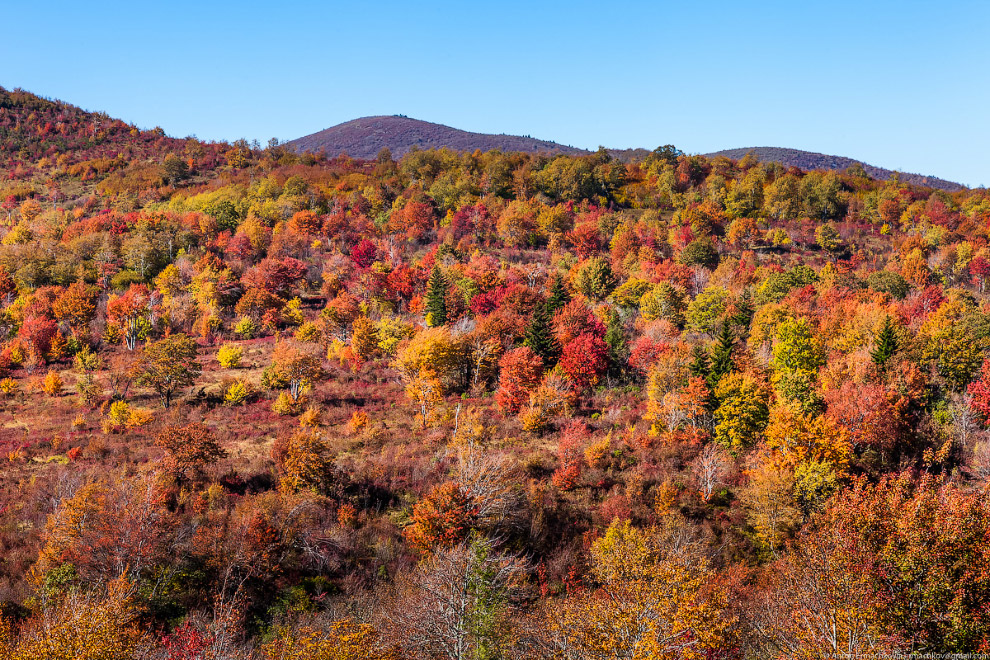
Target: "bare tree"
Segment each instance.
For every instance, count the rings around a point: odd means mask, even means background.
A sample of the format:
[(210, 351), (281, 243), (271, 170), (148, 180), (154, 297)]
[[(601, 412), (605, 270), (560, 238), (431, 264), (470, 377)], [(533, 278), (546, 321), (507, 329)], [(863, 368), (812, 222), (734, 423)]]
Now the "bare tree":
[(717, 487), (724, 484), (723, 480), (732, 463), (728, 454), (721, 446), (714, 442), (708, 442), (691, 464), (692, 471), (698, 482), (699, 488), (705, 502), (710, 500), (712, 494)]
[(511, 601), (520, 584), (526, 568), (521, 560), (496, 552), (493, 541), (481, 539), (452, 548), (441, 550), (418, 566), (412, 574), (399, 580), (393, 601), (383, 612), (381, 629), (389, 631), (395, 642), (416, 658), (463, 660), (476, 657), (496, 657), (508, 643), (508, 617)]

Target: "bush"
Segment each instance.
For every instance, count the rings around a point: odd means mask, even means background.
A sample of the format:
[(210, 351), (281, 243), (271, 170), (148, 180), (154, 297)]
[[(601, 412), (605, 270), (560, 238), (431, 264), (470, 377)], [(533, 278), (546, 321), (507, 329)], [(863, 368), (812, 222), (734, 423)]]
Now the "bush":
[(295, 332), (294, 336), (297, 341), (306, 342), (318, 342), (320, 338), (320, 333), (316, 324), (312, 322), (308, 321), (301, 324)]
[(60, 395), (64, 385), (64, 382), (60, 375), (55, 370), (50, 370), (43, 379), (42, 386), (43, 392), (50, 397), (56, 397)]
[(217, 358), (221, 366), (228, 369), (235, 369), (241, 366), (241, 362), (243, 355), (243, 349), (238, 346), (231, 344), (225, 344), (217, 351)]
[(292, 398), (288, 391), (282, 390), (272, 406), (272, 411), (281, 416), (289, 416), (298, 414), (305, 404), (305, 397), (301, 396), (297, 399)]
[(250, 339), (254, 337), (257, 331), (257, 327), (254, 321), (249, 317), (245, 316), (238, 321), (234, 329), (234, 332), (243, 339)]
[(225, 405), (235, 406), (244, 404), (253, 394), (250, 385), (242, 381), (234, 381), (226, 390), (224, 396)]

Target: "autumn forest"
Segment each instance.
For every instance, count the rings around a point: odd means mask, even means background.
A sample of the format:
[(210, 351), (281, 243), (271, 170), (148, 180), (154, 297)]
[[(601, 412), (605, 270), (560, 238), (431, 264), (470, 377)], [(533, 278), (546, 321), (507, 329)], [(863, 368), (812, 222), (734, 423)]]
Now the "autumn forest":
[(604, 149), (584, 155), (431, 149), (365, 159), (296, 150), (287, 145), (179, 139), (25, 92), (0, 88), (0, 657), (21, 660), (809, 659), (864, 654), (990, 651), (990, 191), (964, 188), (954, 192), (870, 177), (863, 168), (806, 171), (772, 162), (687, 155), (670, 144), (621, 161)]

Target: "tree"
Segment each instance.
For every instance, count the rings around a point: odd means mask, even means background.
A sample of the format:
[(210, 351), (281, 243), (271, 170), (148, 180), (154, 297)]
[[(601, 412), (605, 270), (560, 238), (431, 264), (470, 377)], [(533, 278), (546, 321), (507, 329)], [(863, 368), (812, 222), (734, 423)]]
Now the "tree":
[(707, 288), (696, 296), (688, 305), (686, 315), (687, 325), (692, 330), (712, 335), (717, 324), (726, 311), (730, 293), (722, 287), (713, 287)]
[(272, 381), (284, 382), (286, 387), (293, 402), (299, 402), (303, 388), (312, 384), (324, 377), (321, 358), (281, 340), (276, 346), (272, 354), (272, 361), (268, 371), (269, 377)]
[(815, 235), (816, 243), (826, 252), (833, 257), (842, 252), (843, 245), (835, 226), (830, 223), (826, 223), (818, 226), (815, 231)]
[(579, 268), (574, 281), (575, 288), (589, 298), (595, 300), (604, 300), (616, 287), (618, 283), (608, 259), (604, 257), (593, 257), (584, 261)]
[(902, 639), (915, 652), (975, 652), (985, 650), (990, 633), (990, 615), (985, 606), (990, 598), (990, 574), (985, 570), (990, 554), (986, 539), (990, 531), (990, 494), (985, 490), (976, 491), (962, 488), (924, 473), (916, 479), (905, 473), (884, 478), (874, 485), (862, 478), (836, 496), (815, 522), (813, 535), (840, 541), (827, 550), (826, 560), (850, 580), (863, 580), (867, 598), (856, 605), (877, 618), (877, 629)]
[(464, 660), (504, 657), (511, 641), (508, 616), (524, 575), (525, 565), (520, 560), (499, 552), (491, 540), (478, 538), (452, 547), (440, 548), (408, 575), (399, 578), (396, 598), (384, 611), (388, 628), (396, 642), (414, 657)]
[(571, 297), (563, 283), (563, 281), (559, 274), (555, 274), (553, 282), (547, 299), (546, 308), (547, 313), (552, 317), (570, 301)]
[(814, 336), (811, 325), (805, 317), (800, 319), (785, 319), (777, 327), (776, 341), (773, 346), (773, 354), (770, 364), (773, 369), (773, 382), (778, 391), (786, 398), (799, 401), (806, 409), (812, 409), (816, 404), (817, 394), (815, 390), (818, 370), (824, 363), (824, 356)]
[(529, 348), (524, 346), (506, 352), (501, 359), (499, 364), (500, 370), (499, 387), (495, 395), (496, 403), (503, 412), (509, 414), (516, 414), (527, 401), (530, 393), (537, 385), (543, 372), (543, 360)]
[(717, 584), (700, 545), (668, 518), (662, 524), (644, 531), (632, 527), (629, 521), (613, 521), (604, 535), (592, 544), (590, 560), (595, 589), (576, 590), (565, 598), (549, 602), (543, 609), (541, 638), (548, 657), (578, 660), (589, 658), (670, 659), (698, 660), (731, 652), (737, 642), (733, 628), (734, 618), (727, 610), (727, 592)]
[(702, 498), (706, 503), (710, 500), (715, 488), (724, 484), (723, 480), (732, 463), (728, 454), (718, 443), (708, 442), (691, 464), (692, 471), (697, 481)]
[(7, 660), (60, 660), (70, 658), (74, 660), (136, 660), (140, 651), (143, 628), (139, 621), (139, 611), (134, 598), (136, 587), (124, 578), (111, 581), (106, 587), (105, 594), (72, 592), (52, 603), (23, 623), (17, 639), (6, 645), (3, 632), (5, 622), (0, 618), (0, 651)]
[(56, 319), (68, 325), (74, 334), (86, 328), (95, 316), (98, 291), (95, 287), (89, 286), (81, 281), (77, 281), (65, 289), (53, 305), (53, 309)]
[(162, 169), (163, 178), (169, 184), (173, 186), (185, 179), (189, 177), (189, 169), (187, 163), (181, 158), (173, 154), (167, 154), (163, 162)]
[(184, 426), (168, 426), (158, 434), (155, 444), (166, 451), (165, 469), (171, 473), (177, 482), (181, 485), (195, 476), (202, 476), (206, 467), (225, 457), (227, 453), (219, 444), (216, 437), (210, 429), (201, 423), (195, 423)]
[(276, 465), (280, 488), (283, 492), (292, 493), (304, 490), (311, 490), (320, 494), (327, 494), (330, 490), (335, 472), (333, 457), (330, 446), (320, 434), (310, 429), (306, 429), (278, 437), (272, 449), (272, 457)]
[(748, 483), (739, 495), (747, 513), (747, 520), (756, 531), (756, 535), (771, 552), (776, 551), (784, 541), (797, 527), (801, 521), (802, 515), (794, 498), (795, 480), (794, 470), (791, 466), (770, 461), (761, 461), (758, 457), (746, 472)]
[(291, 294), (294, 286), (305, 277), (308, 269), (305, 263), (292, 257), (277, 258), (273, 257), (266, 257), (258, 265), (251, 268), (242, 276), (241, 281), (246, 288), (260, 288), (276, 296), (285, 297)]
[(434, 266), (427, 284), (425, 311), (427, 325), (431, 327), (444, 326), (447, 322), (447, 316), (448, 312), (446, 299), (449, 287), (448, 282), (438, 265)]
[(139, 365), (138, 384), (153, 388), (157, 393), (164, 408), (170, 408), (174, 394), (179, 390), (193, 384), (201, 372), (201, 366), (197, 361), (197, 346), (194, 340), (183, 334), (169, 336), (145, 346)]
[(583, 390), (595, 385), (608, 369), (609, 362), (608, 358), (609, 348), (603, 339), (589, 333), (583, 333), (564, 346), (559, 363), (562, 369), (578, 390)]
[(751, 621), (757, 646), (765, 657), (783, 657), (810, 660), (844, 654), (855, 656), (883, 656), (910, 653), (910, 645), (894, 631), (886, 626), (867, 572), (847, 550), (848, 540), (837, 530), (816, 526), (815, 532), (804, 532), (788, 553), (769, 566), (761, 583)]
[(149, 291), (148, 287), (142, 284), (132, 284), (125, 293), (118, 296), (111, 296), (107, 304), (107, 311), (108, 321), (120, 328), (123, 334), (127, 347), (130, 351), (135, 349), (137, 340), (143, 329), (147, 329), (151, 324), (155, 306), (155, 293)]
[(711, 351), (711, 362), (708, 372), (709, 385), (714, 389), (722, 378), (734, 370), (733, 352), (735, 345), (735, 339), (728, 323), (724, 323), (716, 339)]
[(968, 263), (968, 270), (971, 275), (977, 279), (980, 294), (984, 292), (985, 284), (988, 277), (990, 277), (990, 260), (980, 256), (976, 256)]
[[(380, 634), (369, 624), (357, 623), (348, 618), (332, 622), (328, 627), (303, 626), (299, 628), (279, 627), (274, 632), (278, 635), (263, 646), (261, 650), (266, 660), (401, 660), (399, 653), (382, 639)], [(187, 660), (183, 655), (169, 660)], [(198, 653), (187, 659), (200, 660)]]
[(680, 262), (686, 265), (693, 266), (701, 266), (707, 268), (713, 268), (719, 263), (719, 255), (711, 238), (704, 236), (692, 241), (684, 247), (678, 257)]
[(560, 346), (553, 332), (551, 316), (545, 304), (538, 303), (534, 309), (524, 339), (524, 345), (530, 348), (533, 352), (541, 357), (545, 366), (551, 367), (555, 364), (560, 352)]
[(683, 293), (668, 282), (662, 282), (643, 295), (640, 301), (640, 310), (644, 318), (648, 320), (664, 319), (677, 326), (683, 326), (685, 322), (684, 313), (685, 306)]
[(365, 316), (361, 316), (354, 320), (352, 328), (351, 346), (356, 355), (363, 360), (371, 359), (380, 353), (378, 332), (374, 323)]
[(879, 369), (884, 369), (899, 348), (899, 342), (894, 323), (889, 315), (885, 317), (884, 323), (879, 331), (875, 336), (874, 341), (875, 345), (870, 354), (873, 362)]
[(465, 540), (477, 522), (478, 510), (473, 497), (456, 482), (447, 482), (433, 488), (428, 494), (413, 507), (412, 523), (403, 532), (412, 545), (422, 552), (430, 553), (442, 548), (449, 548), (455, 546)]
[(768, 405), (769, 395), (762, 383), (748, 375), (733, 373), (723, 378), (714, 392), (719, 404), (715, 412), (716, 425), (715, 438), (726, 447), (735, 448), (750, 445), (756, 436), (766, 426), (769, 416)]

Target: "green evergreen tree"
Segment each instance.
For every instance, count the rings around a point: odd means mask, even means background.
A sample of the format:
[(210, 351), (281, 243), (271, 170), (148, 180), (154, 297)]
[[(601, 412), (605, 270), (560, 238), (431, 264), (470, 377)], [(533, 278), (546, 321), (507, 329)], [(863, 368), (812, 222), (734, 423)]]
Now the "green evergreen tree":
[(447, 324), (447, 311), (446, 298), (449, 287), (449, 283), (438, 266), (434, 264), (427, 286), (425, 311), (427, 323), (431, 328)]
[(755, 313), (750, 289), (746, 289), (740, 297), (736, 304), (736, 313), (731, 317), (731, 322), (742, 330), (744, 335), (748, 334), (749, 328)]
[(561, 277), (558, 273), (554, 278), (549, 295), (546, 307), (551, 317), (558, 311), (564, 307), (570, 301), (571, 297), (564, 285)]
[(711, 350), (711, 360), (708, 377), (709, 386), (714, 389), (722, 378), (733, 371), (735, 365), (732, 356), (735, 343), (735, 338), (728, 323), (724, 323), (716, 338)]
[(711, 367), (709, 354), (702, 346), (698, 345), (692, 348), (692, 358), (691, 362), (688, 366), (689, 373), (694, 377), (699, 377), (703, 378), (707, 381), (709, 377)]
[(612, 375), (620, 376), (626, 372), (625, 368), (629, 355), (629, 351), (623, 323), (619, 314), (615, 309), (607, 308), (606, 329), (605, 341), (609, 349), (609, 369)]
[(524, 344), (543, 359), (543, 363), (550, 369), (557, 361), (560, 351), (560, 346), (552, 330), (551, 317), (546, 304), (538, 303), (534, 309), (530, 322), (525, 332)]
[(899, 348), (899, 341), (896, 332), (896, 328), (890, 316), (887, 316), (880, 330), (875, 337), (875, 347), (871, 352), (871, 357), (874, 364), (881, 368), (885, 367), (887, 363), (897, 351)]

